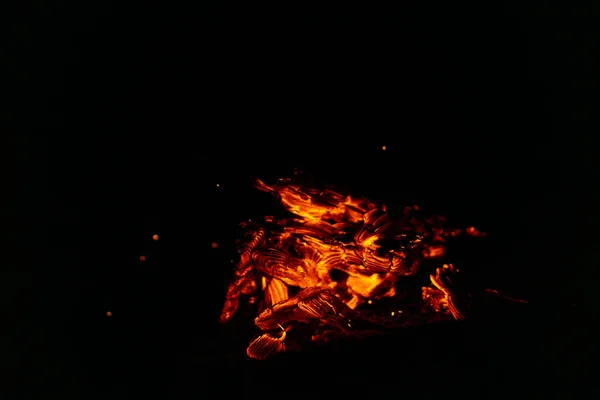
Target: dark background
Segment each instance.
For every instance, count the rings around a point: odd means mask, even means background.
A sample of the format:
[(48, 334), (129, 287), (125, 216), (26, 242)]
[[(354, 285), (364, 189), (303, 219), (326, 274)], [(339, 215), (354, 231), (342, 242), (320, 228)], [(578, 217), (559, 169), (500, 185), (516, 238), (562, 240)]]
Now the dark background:
[[(5, 216), (16, 227), (7, 235), (16, 254), (2, 293), (10, 323), (6, 349), (18, 349), (16, 363), (7, 368), (11, 398), (27, 398), (32, 390), (72, 398), (137, 398), (152, 394), (173, 398), (244, 391), (280, 397), (290, 393), (333, 393), (358, 396), (359, 392), (430, 395), (454, 392), (477, 398), (586, 391), (593, 369), (598, 268), (595, 121), (598, 64), (591, 55), (599, 43), (593, 22), (598, 10), (575, 6), (497, 3), (493, 5), (410, 2), (385, 2), (378, 5), (247, 5), (228, 2), (212, 7), (141, 4), (137, 7), (98, 2), (26, 9), (14, 23), (15, 81), (20, 89), (11, 102), (16, 108), (15, 138), (7, 136), (7, 183), (14, 188), (16, 211)], [(293, 168), (302, 168), (319, 182), (335, 184), (396, 207), (413, 202), (461, 227), (473, 225), (490, 233), (485, 243), (456, 254), (452, 262), (468, 265), (484, 283), (530, 300), (527, 310), (500, 307), (473, 322), (415, 330), (379, 341), (255, 365), (238, 356), (248, 341), (216, 324), (240, 222), (279, 210), (274, 199), (251, 188), (252, 175), (268, 181), (291, 175)], [(139, 264), (140, 253), (149, 259)]]

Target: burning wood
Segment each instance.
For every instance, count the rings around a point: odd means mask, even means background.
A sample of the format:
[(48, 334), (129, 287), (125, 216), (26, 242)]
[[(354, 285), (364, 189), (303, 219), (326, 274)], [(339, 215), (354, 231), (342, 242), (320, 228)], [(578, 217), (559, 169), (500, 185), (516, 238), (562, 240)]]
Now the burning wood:
[[(385, 206), (362, 197), (351, 197), (331, 188), (320, 190), (296, 185), (289, 179), (283, 179), (270, 186), (259, 180), (255, 181), (255, 188), (275, 195), (289, 212), (285, 218), (266, 217), (264, 223), (244, 222), (245, 235), (238, 243), (239, 259), (234, 270), (233, 280), (228, 287), (220, 319), (223, 324), (230, 320), (238, 308), (240, 299), (245, 298), (258, 307), (254, 325), (262, 332), (247, 347), (247, 356), (260, 360), (279, 352), (301, 348), (309, 343), (321, 343), (340, 336), (355, 337), (388, 331), (392, 328), (445, 319), (463, 319), (469, 307), (468, 296), (457, 289), (452, 277), (459, 271), (450, 264), (444, 264), (430, 275), (428, 285), (421, 288), (416, 303), (407, 290), (401, 288), (403, 279), (415, 275), (425, 259), (440, 259), (444, 256), (448, 240), (464, 233), (473, 236), (486, 236), (472, 226), (464, 230), (446, 228), (445, 218), (438, 216), (418, 218), (419, 207), (415, 206), (405, 207), (403, 217), (396, 221), (389, 217)], [(380, 313), (374, 312), (373, 302), (381, 303)]]

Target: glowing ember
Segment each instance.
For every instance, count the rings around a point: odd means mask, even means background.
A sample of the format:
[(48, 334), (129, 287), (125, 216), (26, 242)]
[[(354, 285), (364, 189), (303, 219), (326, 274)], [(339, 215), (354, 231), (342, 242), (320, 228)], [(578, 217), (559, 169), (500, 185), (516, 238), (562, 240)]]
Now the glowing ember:
[[(321, 343), (339, 337), (360, 337), (403, 327), (446, 319), (463, 319), (469, 307), (468, 294), (454, 286), (452, 277), (459, 271), (450, 264), (442, 264), (429, 277), (429, 286), (421, 287), (416, 295), (403, 287), (403, 281), (416, 274), (424, 259), (439, 259), (444, 256), (448, 240), (462, 234), (463, 230), (446, 228), (446, 219), (438, 215), (419, 219), (417, 206), (405, 207), (403, 216), (396, 220), (389, 217), (385, 206), (362, 197), (351, 197), (331, 188), (322, 190), (302, 187), (287, 179), (283, 179), (271, 187), (259, 180), (254, 181), (256, 189), (276, 195), (288, 212), (284, 218), (266, 216), (264, 223), (244, 222), (245, 236), (238, 242), (239, 260), (235, 266), (233, 279), (228, 287), (220, 321), (226, 324), (237, 311), (241, 299), (246, 299), (257, 315), (254, 322), (260, 332), (247, 348), (248, 357), (260, 359), (279, 352), (300, 349), (308, 345)], [(463, 233), (473, 236), (486, 235), (471, 227)]]

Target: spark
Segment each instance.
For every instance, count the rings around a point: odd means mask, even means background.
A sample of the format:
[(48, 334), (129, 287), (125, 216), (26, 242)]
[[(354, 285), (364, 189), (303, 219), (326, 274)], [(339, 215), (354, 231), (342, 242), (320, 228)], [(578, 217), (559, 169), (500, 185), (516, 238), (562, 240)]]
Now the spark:
[(106, 314), (107, 317), (111, 317), (112, 316), (112, 312), (111, 311), (107, 311)]
[(159, 240), (159, 236), (158, 234), (154, 234), (152, 237), (152, 238), (154, 241), (158, 241)]
[(142, 262), (146, 261), (146, 257), (143, 255), (141, 255), (139, 259), (140, 259), (140, 262)]
[(218, 243), (217, 242), (213, 242), (211, 245), (212, 248), (215, 249), (219, 247)]

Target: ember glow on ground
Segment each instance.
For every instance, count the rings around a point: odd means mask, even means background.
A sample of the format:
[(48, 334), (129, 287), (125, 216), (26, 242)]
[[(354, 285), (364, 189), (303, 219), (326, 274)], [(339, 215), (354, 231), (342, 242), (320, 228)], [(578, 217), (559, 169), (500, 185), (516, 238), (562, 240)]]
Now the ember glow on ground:
[[(420, 216), (418, 206), (405, 206), (402, 218), (395, 220), (390, 218), (384, 205), (363, 197), (341, 192), (332, 187), (314, 188), (287, 178), (270, 185), (256, 179), (255, 187), (278, 198), (288, 213), (280, 218), (271, 215), (265, 217), (265, 222), (241, 222), (246, 232), (238, 244), (239, 260), (235, 267), (232, 281), (228, 287), (220, 321), (225, 324), (233, 317), (242, 300), (256, 306), (257, 318), (253, 321), (262, 332), (247, 347), (247, 356), (261, 360), (273, 354), (303, 347), (303, 338), (292, 338), (288, 333), (295, 334), (295, 327), (308, 321), (321, 321), (310, 337), (311, 342), (327, 342), (339, 336), (357, 337), (389, 331), (392, 326), (406, 326), (411, 323), (411, 314), (426, 314), (429, 322), (446, 318), (462, 320), (468, 311), (470, 294), (453, 283), (459, 270), (451, 264), (441, 263), (430, 273), (428, 285), (416, 289), (422, 292), (420, 310), (404, 312), (395, 300), (406, 296), (407, 292), (397, 293), (396, 282), (417, 273), (424, 259), (443, 259), (449, 242), (464, 235), (482, 237), (486, 235), (472, 226), (465, 229), (450, 228), (442, 216)], [(383, 317), (376, 317), (365, 304), (372, 305), (375, 299), (380, 305), (387, 301)], [(386, 318), (402, 314), (402, 320)]]

